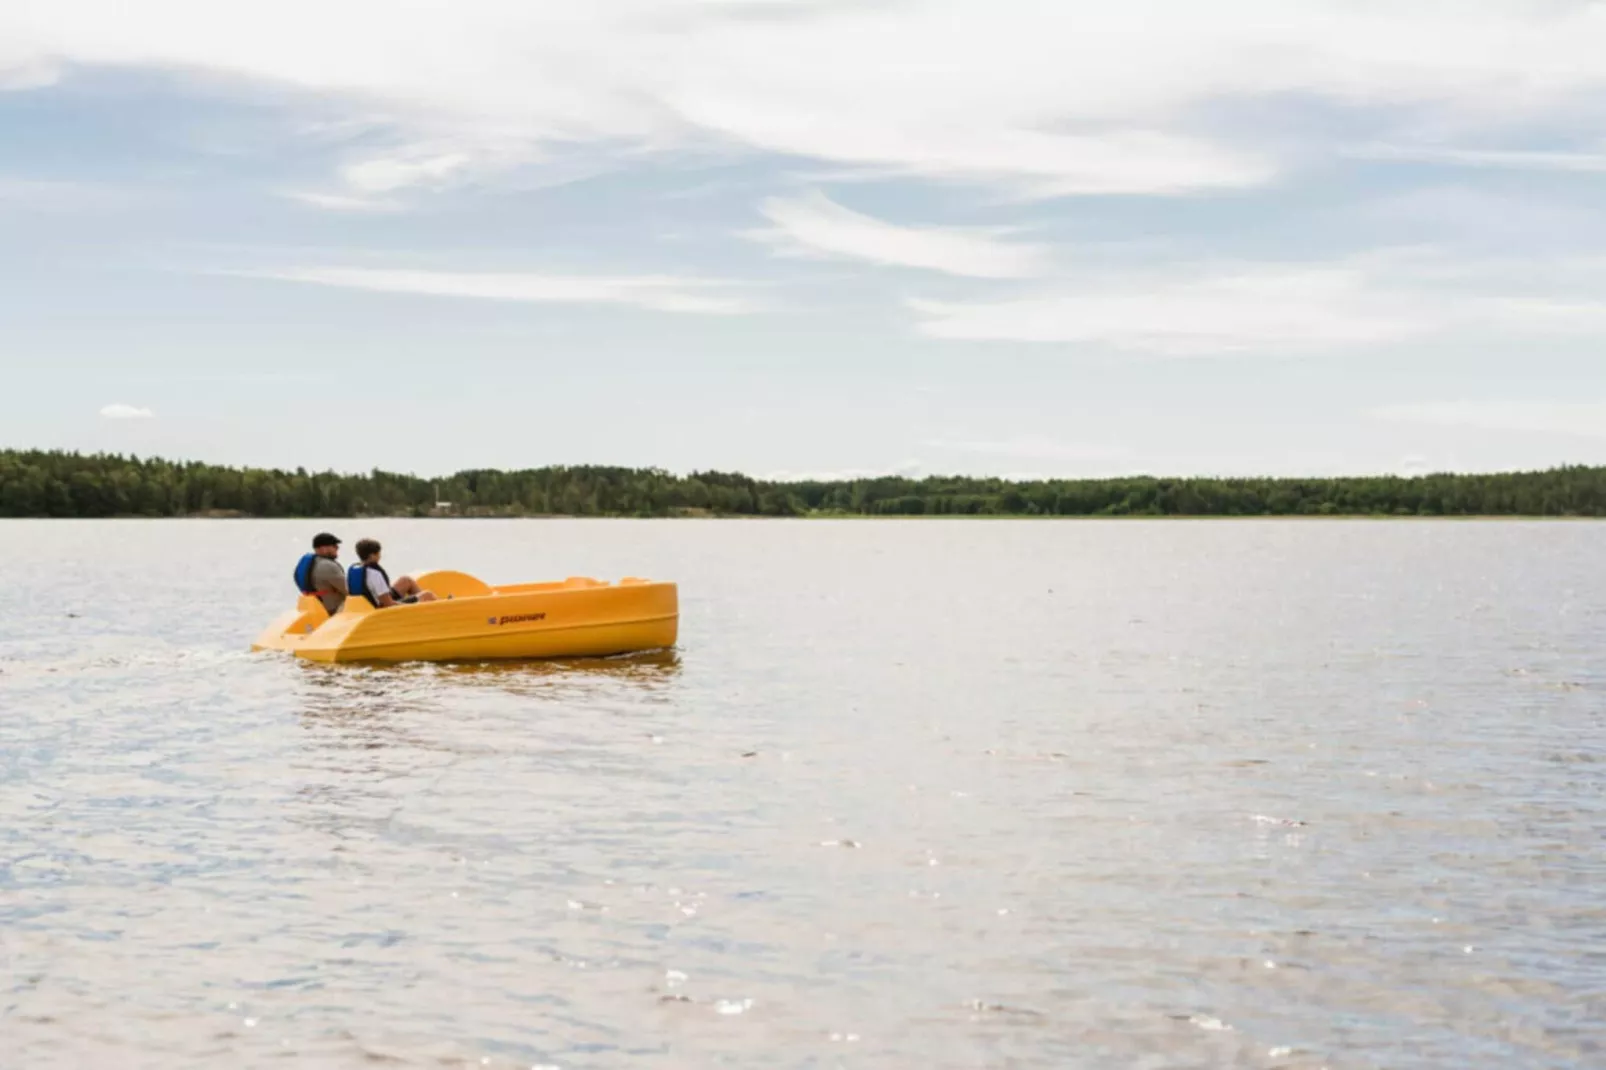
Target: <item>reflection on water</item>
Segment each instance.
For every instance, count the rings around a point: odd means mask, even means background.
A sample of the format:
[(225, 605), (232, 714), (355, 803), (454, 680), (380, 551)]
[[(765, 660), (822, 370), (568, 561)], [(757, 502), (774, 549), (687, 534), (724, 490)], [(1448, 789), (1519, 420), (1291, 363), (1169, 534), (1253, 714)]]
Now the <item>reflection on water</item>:
[(647, 690), (665, 689), (678, 678), (681, 670), (681, 653), (675, 649), (603, 658), (501, 660), (472, 663), (457, 662), (415, 667), (436, 679), (476, 686), (493, 686), (524, 695), (543, 685), (559, 684), (583, 688), (604, 681)]
[[(1606, 754), (1599, 732), (1606, 576), (1597, 566), (1606, 524), (607, 524), (388, 522), (383, 537), (420, 558), (474, 561), (487, 575), (528, 576), (536, 554), (600, 575), (645, 571), (683, 583), (681, 652), (566, 663), (323, 666), (242, 649), (283, 598), (284, 548), (304, 543), (305, 524), (0, 525), (0, 583), (16, 607), (0, 618), (0, 1044), (5, 1066), (625, 1067), (1332, 1067), (1593, 1067), (1602, 1051)], [(178, 536), (200, 557), (239, 563), (239, 602), (216, 599), (209, 578), (161, 568)], [(107, 587), (72, 565), (82, 559), (125, 581)]]
[(668, 686), (681, 671), (681, 654), (676, 650), (666, 650), (602, 658), (544, 659), (513, 659), (427, 663), (418, 662), (327, 665), (295, 658), (295, 663), (315, 682), (330, 688), (362, 696), (414, 692), (442, 695), (441, 685), (469, 687), (496, 687), (513, 694), (536, 697), (609, 684), (621, 684), (647, 689)]
[(506, 744), (487, 737), (475, 715), (485, 698), (497, 702), (493, 725), (502, 726), (505, 715), (545, 719), (549, 714), (669, 701), (671, 687), (681, 668), (678, 652), (658, 652), (618, 658), (438, 664), (419, 663), (365, 666), (325, 665), (295, 660), (301, 721), (313, 745), (345, 753), (337, 771), (379, 771), (391, 758), (369, 753), (385, 747), (464, 754), (478, 747), (493, 752)]

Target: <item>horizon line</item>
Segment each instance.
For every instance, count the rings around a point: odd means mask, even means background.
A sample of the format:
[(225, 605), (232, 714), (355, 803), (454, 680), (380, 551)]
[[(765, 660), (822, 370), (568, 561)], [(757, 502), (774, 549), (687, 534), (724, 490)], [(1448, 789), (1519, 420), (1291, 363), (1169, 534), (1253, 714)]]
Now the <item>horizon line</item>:
[(1407, 480), (1538, 475), (1557, 472), (1601, 470), (1606, 466), (1570, 462), (1541, 467), (1523, 467), (1465, 470), (1439, 469), (1408, 473), (1380, 471), (1330, 475), (1275, 475), (1165, 474), (1151, 470), (1099, 476), (1034, 476), (1027, 478), (957, 471), (911, 475), (894, 471), (835, 476), (779, 477), (775, 475), (754, 475), (740, 470), (708, 467), (680, 470), (651, 465), (580, 463), (551, 463), (522, 467), (485, 466), (462, 468), (450, 473), (427, 475), (375, 466), (365, 471), (268, 466), (176, 458), (154, 453), (145, 455), (104, 450), (89, 452), (79, 449), (34, 447), (0, 447), (0, 456), (34, 454), (113, 459), (126, 462), (205, 466), (218, 469), (346, 478), (370, 478), (373, 473), (425, 481), (443, 481), (481, 473), (510, 473), (585, 469), (639, 473), (659, 473), (683, 480), (705, 475), (732, 476), (774, 486), (793, 486), (809, 484), (846, 484), (892, 480), (917, 483), (935, 480), (989, 480), (1018, 485), (1054, 483), (1092, 483), (1125, 480), (1213, 481), (1222, 482), (1261, 481), (1282, 482), (1387, 479)]

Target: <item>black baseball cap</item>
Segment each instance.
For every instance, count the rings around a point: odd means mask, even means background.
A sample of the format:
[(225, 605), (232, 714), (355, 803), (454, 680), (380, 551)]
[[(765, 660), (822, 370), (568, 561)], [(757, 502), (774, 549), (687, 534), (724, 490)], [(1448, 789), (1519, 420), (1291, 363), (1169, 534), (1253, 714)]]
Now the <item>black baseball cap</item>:
[(325, 546), (339, 546), (342, 542), (334, 535), (327, 532), (323, 532), (314, 536), (312, 543), (313, 548), (315, 549)]

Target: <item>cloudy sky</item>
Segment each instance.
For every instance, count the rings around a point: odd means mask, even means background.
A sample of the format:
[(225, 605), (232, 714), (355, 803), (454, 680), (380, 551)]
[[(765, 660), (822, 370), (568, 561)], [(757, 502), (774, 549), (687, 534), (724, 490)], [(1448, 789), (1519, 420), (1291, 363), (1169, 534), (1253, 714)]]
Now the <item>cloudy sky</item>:
[(591, 463), (737, 469), (763, 475), (901, 471), (1060, 475), (1468, 470), (1606, 462), (1606, 6), (1583, 0), (510, 0), (244, 0), (5, 0), (0, 14), (0, 445), (135, 451), (235, 463), (445, 472), (464, 467)]

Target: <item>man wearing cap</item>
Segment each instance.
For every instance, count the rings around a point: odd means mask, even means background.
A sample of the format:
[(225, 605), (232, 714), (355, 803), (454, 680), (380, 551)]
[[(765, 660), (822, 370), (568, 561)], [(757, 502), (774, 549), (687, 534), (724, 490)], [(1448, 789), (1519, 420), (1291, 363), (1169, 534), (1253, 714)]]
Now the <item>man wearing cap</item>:
[(340, 610), (349, 592), (345, 570), (340, 567), (337, 560), (341, 541), (331, 533), (323, 532), (314, 536), (312, 543), (313, 551), (303, 556), (296, 566), (294, 577), (298, 589), (304, 594), (316, 595), (331, 616)]

